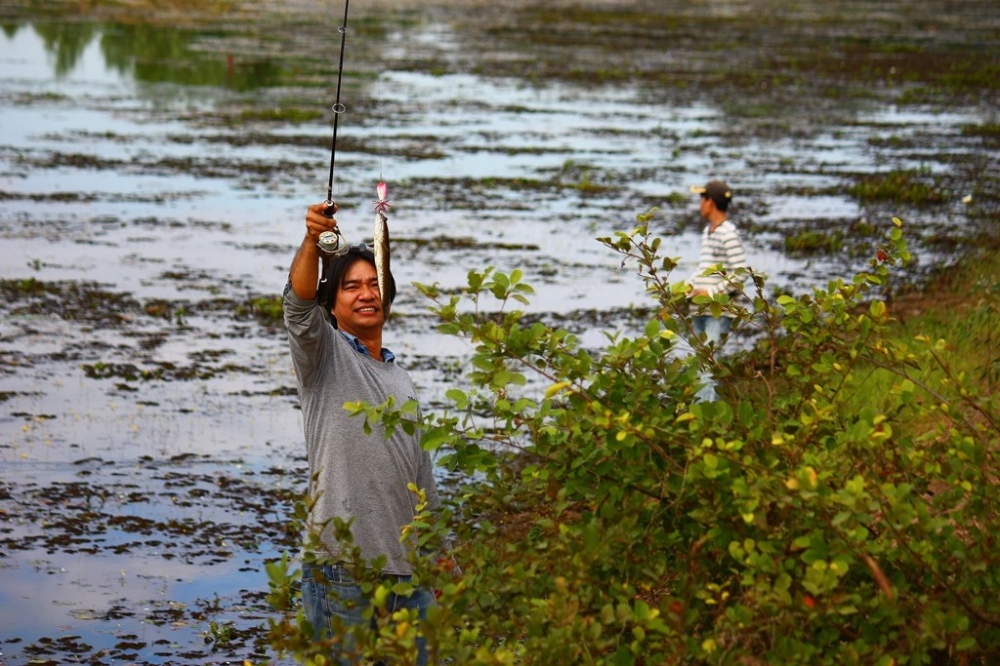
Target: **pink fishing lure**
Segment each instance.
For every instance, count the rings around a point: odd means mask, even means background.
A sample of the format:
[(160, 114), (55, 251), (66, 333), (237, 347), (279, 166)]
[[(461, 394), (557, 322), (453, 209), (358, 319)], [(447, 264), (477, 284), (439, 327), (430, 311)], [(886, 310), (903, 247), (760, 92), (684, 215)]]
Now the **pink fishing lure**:
[(372, 201), (375, 212), (384, 215), (391, 209), (391, 202), (387, 200), (388, 190), (388, 185), (384, 182), (379, 182), (376, 187), (378, 199)]

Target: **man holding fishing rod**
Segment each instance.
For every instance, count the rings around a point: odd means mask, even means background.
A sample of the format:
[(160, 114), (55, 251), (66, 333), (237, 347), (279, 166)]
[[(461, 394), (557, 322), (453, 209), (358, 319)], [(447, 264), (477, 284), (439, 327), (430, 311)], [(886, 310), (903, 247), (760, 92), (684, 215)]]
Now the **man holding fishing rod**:
[[(430, 457), (420, 446), (420, 433), (408, 434), (399, 426), (389, 435), (377, 424), (366, 434), (364, 416), (350, 416), (344, 403), (360, 401), (372, 405), (384, 404), (391, 396), (398, 407), (417, 395), (409, 374), (395, 363), (395, 355), (382, 344), (387, 309), (397, 291), (390, 273), (387, 277), (388, 294), (380, 294), (375, 253), (366, 245), (346, 247), (334, 218), (325, 214), (331, 203), (310, 205), (306, 217), (306, 234), (294, 258), (284, 294), (284, 314), (302, 409), (310, 478), (308, 494), (313, 501), (307, 527), (320, 536), (305, 547), (302, 575), (302, 596), (305, 613), (318, 640), (334, 637), (338, 626), (375, 625), (375, 618), (366, 621), (363, 614), (370, 601), (354, 578), (358, 566), (384, 556), (382, 579), (393, 584), (411, 581), (412, 571), (406, 555), (413, 544), (401, 540), (401, 529), (414, 520), (418, 500), (408, 483), (424, 491), (429, 508), (437, 508), (439, 500)], [(432, 591), (416, 588), (410, 595), (390, 594), (386, 606), (388, 614), (403, 608), (418, 609), (422, 620), (434, 598)], [(334, 518), (351, 522), (351, 534), (364, 562), (351, 561), (350, 552), (334, 533)], [(335, 232), (342, 245), (327, 256), (318, 246), (322, 232)], [(353, 636), (340, 632), (344, 642), (338, 656), (343, 664), (352, 663)], [(418, 664), (428, 663), (424, 640), (420, 637)]]

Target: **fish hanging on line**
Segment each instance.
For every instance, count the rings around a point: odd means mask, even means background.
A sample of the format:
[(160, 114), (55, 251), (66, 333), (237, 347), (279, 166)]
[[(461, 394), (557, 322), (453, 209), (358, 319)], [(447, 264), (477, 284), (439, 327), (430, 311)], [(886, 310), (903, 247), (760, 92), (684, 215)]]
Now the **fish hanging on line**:
[(391, 303), (389, 282), (390, 272), (390, 249), (389, 234), (386, 213), (391, 209), (391, 202), (387, 200), (388, 188), (386, 182), (379, 182), (376, 188), (378, 198), (372, 201), (376, 216), (373, 237), (373, 249), (378, 283), (384, 320), (388, 320)]

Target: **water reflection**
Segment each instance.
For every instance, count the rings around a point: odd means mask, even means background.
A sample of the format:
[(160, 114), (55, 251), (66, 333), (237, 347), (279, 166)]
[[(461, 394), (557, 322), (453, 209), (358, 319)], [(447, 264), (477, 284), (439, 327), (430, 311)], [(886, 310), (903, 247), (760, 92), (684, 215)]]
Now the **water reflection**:
[[(72, 72), (89, 44), (100, 32), (99, 26), (91, 24), (76, 24), (72, 25), (53, 23), (44, 23), (33, 26), (34, 30), (41, 39), (46, 52), (53, 56), (53, 66), (55, 75), (61, 78)], [(11, 36), (16, 32), (15, 28)]]
[(88, 48), (96, 43), (103, 58), (105, 67), (121, 76), (145, 83), (165, 83), (188, 86), (225, 88), (237, 91), (245, 91), (277, 85), (282, 79), (282, 69), (275, 61), (265, 58), (249, 59), (244, 55), (237, 58), (231, 54), (199, 47), (205, 39), (203, 33), (156, 24), (38, 22), (19, 24), (6, 23), (1, 27), (8, 40), (14, 42), (20, 31), (31, 30), (38, 36), (50, 61), (55, 77), (61, 79), (68, 77), (79, 67)]

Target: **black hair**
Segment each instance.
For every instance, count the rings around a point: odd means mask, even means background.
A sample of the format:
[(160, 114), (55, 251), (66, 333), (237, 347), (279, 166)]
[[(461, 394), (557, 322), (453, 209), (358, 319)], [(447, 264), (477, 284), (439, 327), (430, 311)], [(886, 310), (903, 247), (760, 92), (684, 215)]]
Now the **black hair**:
[[(317, 291), (317, 302), (324, 307), (326, 312), (330, 313), (336, 302), (337, 295), (345, 277), (350, 268), (358, 261), (366, 261), (374, 267), (376, 266), (374, 252), (365, 245), (350, 247), (347, 252), (342, 255), (334, 257), (323, 256), (320, 284)], [(390, 270), (388, 278), (389, 296), (388, 301), (391, 305), (396, 295), (396, 283)]]
[(714, 197), (704, 192), (701, 196), (704, 198), (712, 199), (717, 209), (721, 212), (726, 212), (731, 202), (730, 198), (722, 196)]

